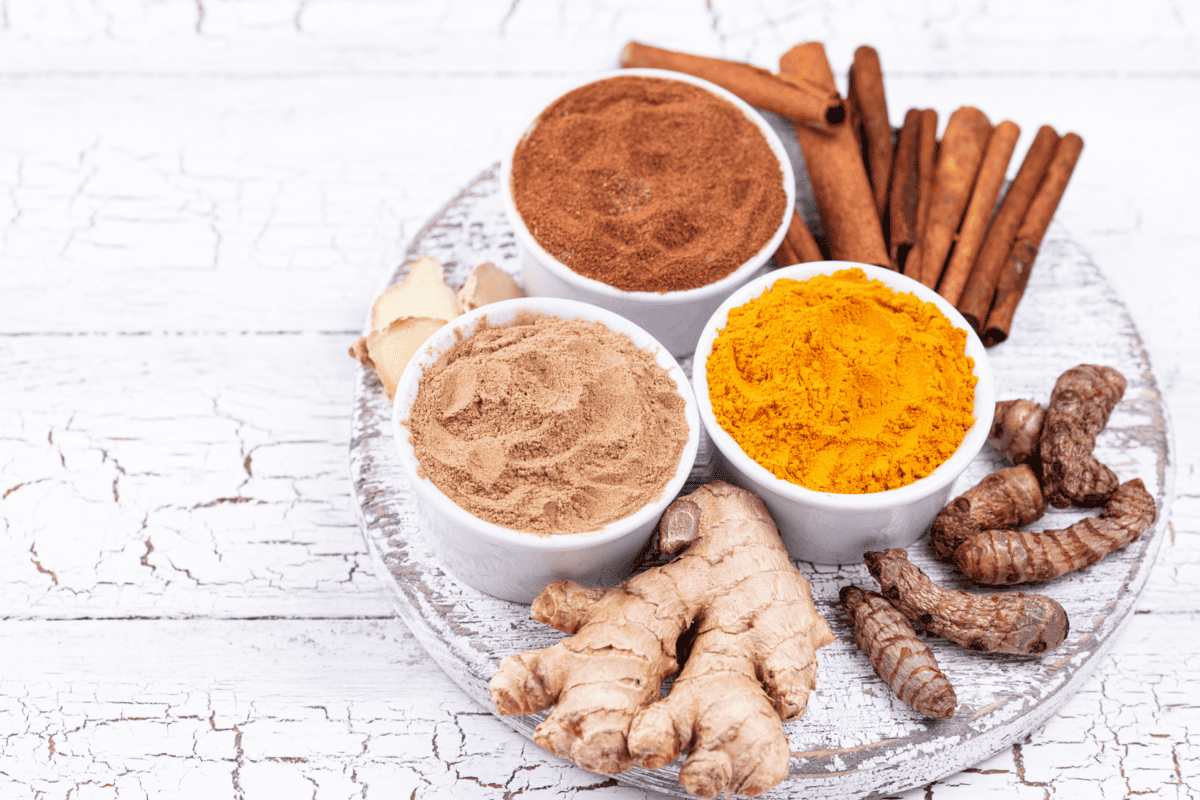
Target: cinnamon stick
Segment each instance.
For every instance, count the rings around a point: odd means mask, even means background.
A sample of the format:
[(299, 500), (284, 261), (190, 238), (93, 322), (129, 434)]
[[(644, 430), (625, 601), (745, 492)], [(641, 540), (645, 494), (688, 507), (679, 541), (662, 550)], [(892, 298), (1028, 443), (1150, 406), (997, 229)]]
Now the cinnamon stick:
[(981, 244), (988, 229), (1020, 131), (1016, 123), (1006, 120), (997, 125), (987, 142), (968, 206), (964, 215), (952, 256), (938, 285), (937, 291), (952, 304), (956, 305), (961, 297)]
[(1045, 124), (1038, 131), (1014, 179), (1010, 185), (985, 237), (961, 297), (956, 307), (977, 332), (982, 332), (995, 296), (997, 285), (1018, 230), (1049, 163), (1059, 139), (1056, 130)]
[(1023, 295), (1042, 240), (1056, 211), (1083, 148), (1083, 140), (1076, 134), (1067, 132), (1058, 143), (1050, 162), (1017, 232), (1016, 239), (998, 283), (995, 301), (987, 319), (982, 339), (985, 345), (990, 346), (1002, 342), (1008, 337), (1016, 308)]
[[(886, 266), (890, 264), (882, 232), (882, 228), (859, 148), (852, 131), (844, 124), (824, 134), (803, 125), (794, 125), (832, 259)], [(823, 46), (819, 41), (796, 45), (780, 58), (780, 73), (788, 80), (804, 81), (836, 94), (836, 84)]]
[(846, 125), (853, 132), (865, 165), (866, 161), (865, 153), (862, 153), (863, 143), (863, 133), (861, 123), (861, 115), (855, 95), (852, 75), (848, 84), (846, 96), (843, 101), (846, 115)]
[(893, 138), (891, 125), (889, 120), (880, 62), (877, 51), (869, 46), (860, 46), (855, 52), (850, 72), (850, 99), (854, 102), (861, 124), (867, 164), (877, 212), (882, 220), (886, 208), (893, 150), (892, 145)]
[[(938, 117), (936, 110), (926, 109), (921, 112), (919, 123), (918, 152), (918, 185), (919, 195), (916, 222), (914, 232), (916, 239), (913, 250), (918, 249), (928, 217), (928, 210), (932, 192), (938, 143), (937, 137)], [(908, 262), (916, 263), (913, 259), (914, 253), (910, 250), (905, 269), (905, 275), (909, 270)]]
[(799, 213), (794, 211), (785, 239), (797, 258), (796, 263), (806, 263), (823, 260), (823, 256), (816, 240)]
[(936, 169), (924, 227), (916, 249), (910, 256), (906, 274), (931, 288), (936, 287), (966, 207), (991, 129), (989, 119), (977, 108), (963, 105), (951, 114), (938, 149)]
[(706, 80), (728, 90), (752, 106), (778, 114), (794, 122), (826, 132), (841, 126), (845, 118), (845, 110), (836, 90), (802, 81), (785, 80), (769, 71), (744, 63), (668, 50), (630, 40), (619, 53), (621, 67), (657, 68), (681, 72)]
[(919, 128), (921, 113), (919, 109), (909, 109), (906, 113), (903, 124), (898, 134), (890, 181), (888, 217), (888, 243), (892, 270), (902, 271), (909, 252), (916, 241), (917, 212), (920, 194), (919, 185), (918, 150)]
[(773, 257), (778, 267), (792, 266), (801, 262), (794, 249), (792, 248), (785, 235), (784, 239), (780, 243)]

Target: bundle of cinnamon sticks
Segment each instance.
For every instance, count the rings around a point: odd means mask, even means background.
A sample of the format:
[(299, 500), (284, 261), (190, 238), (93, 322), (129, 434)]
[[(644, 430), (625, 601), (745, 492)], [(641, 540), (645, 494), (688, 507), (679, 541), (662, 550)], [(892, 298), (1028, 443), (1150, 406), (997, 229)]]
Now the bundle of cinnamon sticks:
[(989, 347), (1006, 339), (1039, 248), (1081, 152), (1084, 141), (1074, 132), (1061, 136), (1050, 126), (1042, 126), (997, 209), (1020, 128), (1008, 119), (994, 126), (981, 110), (967, 105), (952, 112), (939, 141), (937, 111), (909, 109), (898, 132), (890, 125), (879, 55), (869, 45), (856, 49), (845, 99), (840, 96), (822, 43), (800, 43), (782, 55), (778, 74), (737, 62), (682, 53), (631, 42), (621, 52), (621, 66), (669, 69), (700, 77), (724, 87), (753, 106), (792, 120), (818, 208), (824, 242), (823, 248), (797, 211), (775, 258), (781, 266), (827, 258), (873, 264), (897, 270), (932, 288), (956, 306)]

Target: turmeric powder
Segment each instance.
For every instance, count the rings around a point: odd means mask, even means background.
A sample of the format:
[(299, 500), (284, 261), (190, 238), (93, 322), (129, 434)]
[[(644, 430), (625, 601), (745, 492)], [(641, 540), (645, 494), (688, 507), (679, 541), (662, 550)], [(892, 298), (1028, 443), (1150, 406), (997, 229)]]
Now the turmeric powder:
[(935, 305), (870, 279), (857, 267), (801, 281), (780, 278), (761, 296), (729, 311), (726, 327), (719, 331), (707, 362), (709, 394), (716, 419), (749, 456), (777, 477), (814, 490), (841, 493), (870, 493), (901, 487), (926, 476), (953, 454), (974, 422), (974, 360), (964, 354), (967, 332), (954, 327)]

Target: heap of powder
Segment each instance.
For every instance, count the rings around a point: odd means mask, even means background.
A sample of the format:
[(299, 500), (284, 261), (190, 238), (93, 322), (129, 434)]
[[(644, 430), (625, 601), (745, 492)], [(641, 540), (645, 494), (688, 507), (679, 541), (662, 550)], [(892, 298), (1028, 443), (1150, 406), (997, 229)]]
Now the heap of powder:
[(692, 289), (721, 279), (758, 253), (781, 226), (787, 201), (779, 162), (759, 129), (734, 105), (690, 83), (658, 78), (621, 76), (588, 84), (563, 96), (543, 112), (532, 131), (514, 150), (511, 183), (515, 204), (530, 233), (546, 251), (577, 273), (624, 290), (658, 292)]
[(597, 530), (661, 498), (664, 488), (675, 475), (689, 433), (684, 401), (674, 381), (649, 352), (637, 348), (629, 337), (590, 320), (545, 318), (504, 328), (485, 328), (457, 344), (422, 377), (408, 423), (417, 459), (428, 478), (455, 503), (480, 518), (505, 527), (542, 534), (570, 533)]
[(854, 269), (800, 281), (781, 279), (759, 297), (729, 312), (727, 326), (718, 334), (706, 366), (710, 396), (716, 419), (748, 455), (778, 477), (814, 490), (842, 493), (867, 493), (897, 488), (927, 476), (953, 454), (974, 422), (974, 360), (964, 354), (966, 332), (953, 326), (935, 305), (866, 278), (862, 270)]

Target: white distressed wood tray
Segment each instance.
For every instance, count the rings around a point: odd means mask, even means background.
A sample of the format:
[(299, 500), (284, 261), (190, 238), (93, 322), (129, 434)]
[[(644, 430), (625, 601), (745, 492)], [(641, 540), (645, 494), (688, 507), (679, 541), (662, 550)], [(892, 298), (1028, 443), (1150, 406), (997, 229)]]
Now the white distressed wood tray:
[[(1089, 568), (1046, 583), (1020, 588), (1050, 595), (1063, 604), (1071, 620), (1070, 636), (1057, 650), (1038, 658), (979, 654), (932, 636), (925, 639), (956, 688), (960, 706), (953, 719), (935, 722), (911, 710), (894, 696), (853, 644), (847, 620), (836, 601), (841, 587), (850, 583), (877, 589), (864, 565), (836, 567), (797, 563), (812, 583), (815, 603), (836, 634), (837, 642), (819, 651), (819, 678), (805, 717), (785, 724), (792, 751), (790, 777), (763, 797), (857, 798), (911, 789), (964, 769), (1019, 740), (1053, 715), (1092, 672), (1130, 615), (1162, 543), (1172, 495), (1173, 465), (1169, 424), (1145, 349), (1124, 307), (1088, 256), (1055, 224), (1046, 238), (1008, 341), (990, 350), (999, 399), (1026, 397), (1045, 403), (1058, 374), (1077, 363), (1108, 364), (1125, 373), (1129, 388), (1099, 440), (1096, 453), (1124, 480), (1140, 476), (1158, 503), (1158, 524), (1132, 545)], [(493, 713), (486, 686), (502, 656), (549, 645), (565, 635), (530, 620), (528, 606), (495, 599), (469, 588), (441, 569), (417, 524), (390, 430), (390, 406), (374, 373), (361, 369), (354, 390), (349, 460), (359, 522), (380, 574), (386, 575), (396, 611), (427, 651), (465, 692)], [(401, 279), (414, 258), (428, 253), (446, 265), (450, 284), (457, 287), (476, 264), (489, 260), (517, 275), (517, 245), (501, 209), (497, 166), (487, 169), (431, 219), (412, 241), (403, 264), (379, 289)], [(635, 768), (617, 777), (624, 784), (682, 796), (677, 762), (655, 772)], [(979, 591), (933, 558), (924, 539), (909, 549), (911, 558), (942, 585)], [(987, 446), (956, 486), (956, 495), (1005, 463)], [(686, 492), (714, 476), (710, 445), (705, 437)], [(1060, 528), (1083, 516), (1084, 511), (1052, 509), (1038, 526)], [(544, 715), (501, 718), (528, 738)], [(811, 194), (802, 183), (798, 203), (811, 207)], [(690, 373), (690, 357), (680, 361)]]

